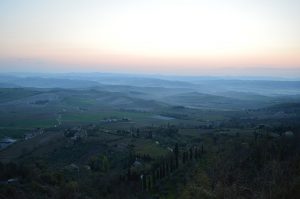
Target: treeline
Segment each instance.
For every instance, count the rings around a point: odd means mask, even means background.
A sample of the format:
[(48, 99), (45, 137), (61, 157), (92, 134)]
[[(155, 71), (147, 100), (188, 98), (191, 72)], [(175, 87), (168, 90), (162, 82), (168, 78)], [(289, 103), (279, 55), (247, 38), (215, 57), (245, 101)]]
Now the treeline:
[(43, 161), (35, 160), (30, 163), (24, 164), (17, 164), (13, 162), (10, 162), (6, 164), (0, 162), (0, 199), (5, 199), (9, 198), (12, 199), (47, 198), (59, 198), (63, 199), (70, 198), (79, 198), (83, 195), (79, 191), (79, 183), (71, 179), (66, 178), (65, 174), (60, 171), (54, 171), (48, 168), (47, 164)]
[[(227, 136), (223, 135), (211, 136), (211, 140), (214, 146), (214, 150), (210, 152), (209, 156), (212, 163), (203, 165), (202, 167), (195, 171), (195, 178), (189, 181), (184, 190), (180, 198), (236, 198), (247, 199), (256, 198), (279, 199), (300, 198), (300, 135), (296, 129), (292, 129), (297, 131), (281, 133), (277, 136), (268, 131), (260, 132), (255, 132), (251, 135), (236, 134), (236, 136)], [(203, 181), (199, 183), (200, 176)]]
[(135, 154), (134, 156), (130, 155), (129, 162), (129, 167), (126, 174), (119, 177), (123, 181), (135, 182), (135, 186), (139, 187), (134, 189), (139, 189), (142, 191), (149, 191), (159, 184), (160, 181), (170, 176), (180, 168), (185, 166), (189, 162), (198, 160), (205, 153), (203, 144), (200, 146), (193, 146), (187, 149), (180, 149), (176, 142), (172, 153), (170, 153), (164, 157), (161, 157), (155, 160), (154, 161), (149, 169), (145, 169), (137, 170), (130, 166), (136, 162), (134, 161), (139, 161), (146, 162), (154, 159), (148, 154)]

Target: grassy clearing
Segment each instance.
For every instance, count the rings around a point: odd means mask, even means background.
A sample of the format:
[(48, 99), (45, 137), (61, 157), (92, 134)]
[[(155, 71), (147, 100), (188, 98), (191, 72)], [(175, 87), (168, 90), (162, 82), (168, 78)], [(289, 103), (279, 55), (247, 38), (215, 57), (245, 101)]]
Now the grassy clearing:
[(72, 97), (67, 97), (62, 101), (65, 105), (66, 104), (70, 106), (89, 106), (94, 105), (98, 102), (94, 99), (92, 98), (88, 98)]
[(23, 138), (24, 134), (30, 130), (31, 129), (25, 128), (0, 128), (0, 139), (6, 137), (11, 137), (16, 139), (20, 139)]
[(67, 113), (62, 115), (62, 122), (99, 122), (104, 119), (107, 118), (120, 118), (118, 119), (124, 118), (128, 118), (132, 120), (139, 120), (147, 117), (148, 114), (146, 113), (140, 113), (128, 112), (116, 111), (113, 110), (109, 111), (100, 111), (96, 113), (94, 112), (85, 112), (71, 113)]
[(195, 138), (203, 136), (201, 135), (205, 133), (210, 133), (214, 132), (214, 130), (206, 129), (180, 129), (179, 132), (180, 135), (191, 137), (195, 137)]
[(28, 140), (20, 140), (6, 149), (0, 152), (0, 161), (6, 162), (12, 160), (21, 159), (23, 155), (24, 156), (36, 156), (34, 157), (40, 156), (42, 157), (50, 151), (54, 149), (60, 142), (62, 140), (63, 136), (62, 134), (57, 132), (55, 133), (51, 132), (53, 133), (45, 133)]
[(136, 152), (142, 154), (151, 154), (151, 156), (156, 157), (165, 156), (168, 151), (168, 150), (162, 147), (158, 144), (157, 144), (152, 140), (135, 139), (137, 140), (134, 143)]
[(30, 90), (29, 90), (21, 88), (0, 88), (0, 102), (6, 102), (20, 99), (31, 96), (35, 95), (40, 93), (41, 92)]

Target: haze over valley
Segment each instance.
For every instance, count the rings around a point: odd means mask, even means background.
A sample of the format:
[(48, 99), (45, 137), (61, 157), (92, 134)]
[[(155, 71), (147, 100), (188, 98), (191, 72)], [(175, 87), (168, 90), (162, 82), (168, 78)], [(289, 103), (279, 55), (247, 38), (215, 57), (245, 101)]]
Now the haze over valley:
[(225, 199), (300, 199), (300, 9), (300, 0), (226, 0), (150, 0), (88, 0), (0, 0), (0, 199)]

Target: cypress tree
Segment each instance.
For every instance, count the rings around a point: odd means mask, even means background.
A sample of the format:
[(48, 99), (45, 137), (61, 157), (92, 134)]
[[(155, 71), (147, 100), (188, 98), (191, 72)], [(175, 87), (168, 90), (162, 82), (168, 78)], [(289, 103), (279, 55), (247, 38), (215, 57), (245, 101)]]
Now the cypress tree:
[(174, 167), (173, 163), (174, 165), (173, 156), (171, 156), (170, 161), (170, 172), (173, 172)]
[(130, 180), (131, 180), (131, 171), (129, 167), (127, 174), (127, 179)]
[(169, 161), (166, 161), (166, 175), (169, 175), (170, 173), (170, 166)]
[(184, 165), (186, 161), (186, 152), (183, 152), (183, 160), (182, 161)]
[(179, 155), (178, 143), (176, 143), (175, 146), (174, 152), (175, 156), (175, 160), (176, 168), (177, 169), (179, 165), (179, 161), (178, 163), (179, 159), (178, 161)]
[(148, 189), (147, 188), (146, 175), (142, 174), (143, 175), (142, 180), (143, 191), (144, 190)]
[(191, 147), (189, 151), (190, 155), (189, 159), (192, 160), (193, 158), (193, 148)]
[(155, 170), (152, 170), (151, 174), (152, 176), (152, 181), (153, 183), (152, 182), (153, 186), (154, 186), (156, 182)]
[(148, 191), (152, 190), (151, 189), (151, 183), (152, 185), (151, 180), (151, 175), (148, 175), (147, 177), (148, 181), (148, 185), (147, 188), (148, 186)]
[(156, 179), (159, 180), (160, 178), (160, 171), (158, 167), (156, 170)]

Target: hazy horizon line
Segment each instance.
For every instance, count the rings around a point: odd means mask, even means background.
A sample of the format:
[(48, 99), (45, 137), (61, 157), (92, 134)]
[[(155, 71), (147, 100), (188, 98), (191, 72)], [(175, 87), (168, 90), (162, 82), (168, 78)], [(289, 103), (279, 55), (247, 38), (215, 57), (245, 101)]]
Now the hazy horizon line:
[(162, 73), (140, 72), (126, 72), (118, 71), (120, 72), (110, 71), (72, 71), (68, 72), (64, 71), (59, 72), (51, 71), (44, 72), (22, 71), (10, 71), (8, 72), (0, 72), (0, 75), (7, 75), (12, 76), (16, 75), (16, 76), (20, 75), (29, 77), (45, 75), (57, 75), (62, 76), (67, 75), (65, 76), (80, 75), (113, 75), (138, 77), (138, 76), (142, 77), (171, 78), (196, 78), (219, 79), (226, 79), (231, 80), (235, 79), (246, 80), (273, 80), (300, 81), (300, 75), (298, 76), (291, 77), (291, 76), (261, 75), (205, 75), (201, 75), (183, 74), (185, 75), (166, 73)]

